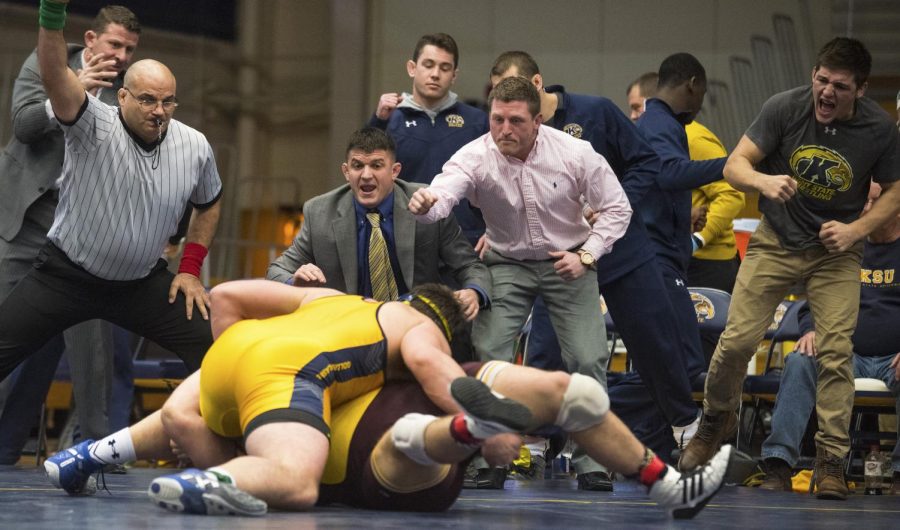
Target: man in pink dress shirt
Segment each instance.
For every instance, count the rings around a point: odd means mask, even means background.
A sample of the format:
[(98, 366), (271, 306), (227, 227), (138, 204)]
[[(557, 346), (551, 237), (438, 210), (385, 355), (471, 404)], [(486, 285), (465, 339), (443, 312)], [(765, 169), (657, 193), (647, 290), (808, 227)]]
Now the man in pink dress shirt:
[[(482, 312), (474, 323), (473, 342), (481, 360), (512, 360), (515, 340), (528, 316), (535, 296), (542, 295), (548, 306), (552, 322), (559, 335), (563, 358), (571, 372), (591, 376), (605, 385), (605, 365), (609, 355), (596, 284), (595, 260), (610, 251), (614, 242), (624, 234), (631, 215), (630, 205), (611, 167), (587, 142), (541, 124), (539, 93), (529, 81), (512, 76), (499, 82), (488, 97), (490, 132), (461, 148), (445, 165), (430, 187), (416, 190), (408, 206), (419, 222), (430, 223), (447, 216), (462, 197), (481, 209), (487, 226), (486, 235), (490, 248), (483, 257), (490, 270), (495, 294), (490, 311)], [(597, 214), (593, 225), (586, 220), (582, 212), (588, 207)]]

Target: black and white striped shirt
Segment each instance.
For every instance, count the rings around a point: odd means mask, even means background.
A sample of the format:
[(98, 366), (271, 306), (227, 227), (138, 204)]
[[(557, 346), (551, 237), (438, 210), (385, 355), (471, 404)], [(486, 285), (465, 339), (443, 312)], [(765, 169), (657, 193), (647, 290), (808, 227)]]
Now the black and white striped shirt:
[(74, 262), (93, 275), (110, 280), (131, 280), (145, 277), (160, 258), (168, 238), (176, 232), (178, 221), (184, 212), (188, 201), (200, 208), (213, 204), (219, 197), (222, 186), (211, 147), (203, 134), (175, 120), (170, 121), (166, 135), (157, 149), (145, 150), (124, 126), (117, 107), (106, 105), (89, 94), (86, 103), (73, 125), (61, 124), (65, 134), (65, 154), (58, 206), (48, 238)]

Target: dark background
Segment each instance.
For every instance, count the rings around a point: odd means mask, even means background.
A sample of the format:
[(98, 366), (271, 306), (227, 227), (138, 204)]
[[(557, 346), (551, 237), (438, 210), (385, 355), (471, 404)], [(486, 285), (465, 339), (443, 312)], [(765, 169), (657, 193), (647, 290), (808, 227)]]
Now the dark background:
[[(142, 27), (150, 27), (194, 35), (200, 35), (221, 40), (232, 41), (236, 39), (236, 0), (90, 0), (78, 0), (68, 6), (68, 13), (83, 15), (92, 19), (100, 8), (109, 5), (118, 4), (129, 8), (137, 15)], [(15, 3), (37, 8), (39, 4), (38, 0), (6, 0)]]

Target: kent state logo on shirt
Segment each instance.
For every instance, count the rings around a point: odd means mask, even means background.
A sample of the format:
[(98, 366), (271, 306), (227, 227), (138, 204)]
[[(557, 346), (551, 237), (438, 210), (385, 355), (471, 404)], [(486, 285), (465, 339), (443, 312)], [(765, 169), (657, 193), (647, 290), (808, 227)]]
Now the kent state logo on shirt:
[(895, 269), (868, 269), (862, 268), (860, 271), (860, 282), (866, 286), (888, 286), (894, 283), (895, 277)]
[(562, 129), (564, 132), (576, 138), (581, 139), (583, 134), (583, 128), (579, 124), (575, 123), (571, 123), (565, 125)]
[(451, 114), (447, 115), (445, 119), (449, 127), (458, 128), (462, 128), (465, 123), (464, 119), (461, 115), (457, 114)]
[(809, 197), (825, 201), (831, 201), (837, 192), (843, 192), (849, 189), (853, 180), (852, 170), (849, 163), (840, 153), (824, 146), (812, 145), (805, 145), (796, 149), (792, 154), (790, 160), (790, 165), (798, 181), (798, 190)]

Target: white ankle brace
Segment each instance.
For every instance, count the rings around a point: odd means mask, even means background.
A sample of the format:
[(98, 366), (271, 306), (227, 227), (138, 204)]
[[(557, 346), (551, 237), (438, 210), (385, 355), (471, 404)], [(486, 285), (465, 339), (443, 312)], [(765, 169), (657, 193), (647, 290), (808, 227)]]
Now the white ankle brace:
[(435, 416), (416, 413), (408, 413), (395, 422), (391, 430), (391, 438), (396, 448), (412, 460), (423, 465), (439, 465), (427, 453), (425, 449), (425, 430), (429, 424), (435, 420)]

